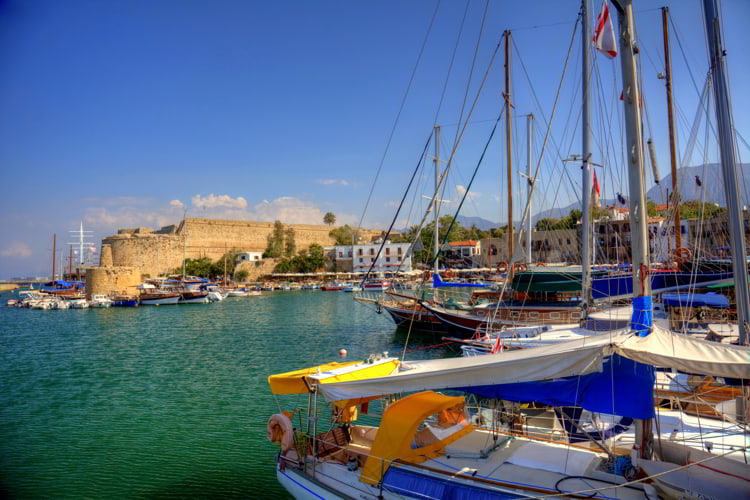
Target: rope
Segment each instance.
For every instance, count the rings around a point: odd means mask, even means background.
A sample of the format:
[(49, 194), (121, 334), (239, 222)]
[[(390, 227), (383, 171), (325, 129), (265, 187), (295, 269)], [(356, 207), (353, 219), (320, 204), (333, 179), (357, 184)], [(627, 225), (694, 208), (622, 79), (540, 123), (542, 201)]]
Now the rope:
[(440, 1), (437, 1), (427, 32), (425, 36), (406, 89), (400, 105), (399, 110), (392, 126), (386, 146), (382, 156), (366, 202), (357, 229), (361, 229), (365, 213), (366, 213), (376, 184), (380, 174), (387, 154), (390, 148), (390, 146), (402, 113), (414, 79), (422, 57), (440, 5)]

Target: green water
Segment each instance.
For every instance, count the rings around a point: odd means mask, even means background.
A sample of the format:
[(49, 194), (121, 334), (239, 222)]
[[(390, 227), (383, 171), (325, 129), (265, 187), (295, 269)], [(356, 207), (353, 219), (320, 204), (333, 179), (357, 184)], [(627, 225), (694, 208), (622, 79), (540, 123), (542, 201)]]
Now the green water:
[[(230, 299), (216, 304), (86, 310), (44, 311), (0, 307), (0, 498), (288, 498), (275, 479), (274, 456), (278, 449), (266, 441), (267, 417), (278, 409), (267, 388), (266, 376), (338, 359), (339, 348), (347, 348), (351, 360), (379, 351), (401, 352), (407, 333), (396, 329), (389, 317), (352, 300), (351, 294), (314, 291), (284, 292), (255, 297)], [(440, 342), (439, 338), (424, 336), (410, 339), (408, 347), (417, 349)], [(409, 354), (409, 358), (448, 355), (444, 349), (425, 349)]]

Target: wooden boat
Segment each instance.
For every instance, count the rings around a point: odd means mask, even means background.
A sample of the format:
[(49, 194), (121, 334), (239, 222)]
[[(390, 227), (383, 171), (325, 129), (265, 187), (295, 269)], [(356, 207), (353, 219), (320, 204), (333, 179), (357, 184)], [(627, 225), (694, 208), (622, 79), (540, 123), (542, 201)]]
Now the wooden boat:
[(210, 292), (198, 290), (185, 290), (179, 292), (179, 297), (178, 304), (201, 304), (209, 302), (208, 296)]
[(138, 297), (134, 295), (115, 295), (113, 299), (113, 306), (118, 307), (138, 307)]
[(173, 305), (179, 303), (180, 295), (181, 294), (174, 292), (154, 291), (144, 292), (142, 291), (139, 297), (139, 305)]

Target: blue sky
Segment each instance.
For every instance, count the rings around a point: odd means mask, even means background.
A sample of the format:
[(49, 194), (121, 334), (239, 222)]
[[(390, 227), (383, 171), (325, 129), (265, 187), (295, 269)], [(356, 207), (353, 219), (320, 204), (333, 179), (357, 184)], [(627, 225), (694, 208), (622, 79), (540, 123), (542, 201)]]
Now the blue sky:
[[(0, 277), (50, 274), (52, 232), (65, 244), (82, 219), (96, 241), (122, 227), (157, 226), (178, 222), (186, 208), (188, 215), (321, 224), (324, 212), (334, 211), (340, 223), (357, 224), (382, 157), (383, 167), (364, 218), (364, 227), (385, 227), (389, 223), (435, 119), (443, 128), (443, 156), (447, 156), (456, 132), (475, 48), (479, 47), (468, 93), (470, 103), (504, 29), (513, 28), (516, 160), (525, 169), (525, 113), (540, 113), (531, 94), (532, 87), (549, 118), (579, 6), (578, 1), (489, 2), (481, 38), (478, 33), (486, 3), (453, 1), (372, 2), (130, 1), (0, 1), (0, 167), (4, 186), (1, 200)], [(708, 67), (699, 0), (636, 3), (636, 21), (642, 53), (644, 87), (662, 178), (669, 173), (664, 86), (655, 76), (663, 63), (660, 5), (668, 4), (691, 70), (700, 87)], [(444, 199), (455, 200), (463, 192), (501, 105), (503, 67), (500, 49), (456, 158)], [(750, 77), (750, 58), (742, 51), (750, 46), (750, 1), (725, 0), (722, 5), (736, 128), (750, 140), (750, 95), (739, 90)], [(462, 213), (498, 221), (506, 217), (503, 131), (499, 128)], [(551, 132), (562, 156), (580, 152), (576, 114), (580, 105), (580, 38), (576, 39)], [(578, 170), (570, 166), (564, 175), (552, 150), (546, 152), (534, 205), (540, 209), (566, 205), (575, 199)], [(601, 173), (606, 197), (620, 190), (624, 178), (618, 163), (620, 131), (615, 118), (596, 121), (596, 157), (613, 169)], [(684, 120), (679, 129), (682, 148), (699, 99), (674, 36), (673, 59), (676, 99)], [(597, 116), (616, 111), (615, 83), (619, 78), (619, 62), (597, 57)], [(436, 17), (389, 148), (385, 148), (434, 12)], [(420, 216), (426, 201), (409, 198), (398, 225), (402, 227)], [(466, 17), (442, 107), (438, 105), (464, 12)], [(427, 192), (429, 168), (419, 180), (419, 191)], [(538, 120), (536, 155), (545, 129)], [(707, 147), (706, 158), (716, 161), (714, 145)], [(615, 146), (602, 147), (610, 135)], [(740, 142), (743, 159), (750, 153)]]

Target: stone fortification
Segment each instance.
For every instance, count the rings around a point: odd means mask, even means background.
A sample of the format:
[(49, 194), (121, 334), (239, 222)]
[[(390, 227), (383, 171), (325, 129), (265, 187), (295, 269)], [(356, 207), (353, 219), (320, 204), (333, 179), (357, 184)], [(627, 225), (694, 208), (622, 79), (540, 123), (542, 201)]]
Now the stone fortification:
[(128, 294), (135, 294), (137, 291), (135, 287), (141, 283), (141, 273), (137, 268), (131, 267), (89, 267), (86, 271), (86, 279), (85, 292), (88, 299), (97, 294), (123, 293)]
[[(174, 270), (182, 265), (183, 255), (192, 259), (206, 257), (215, 260), (221, 258), (226, 251), (233, 249), (249, 252), (253, 251), (262, 252), (266, 249), (268, 236), (272, 233), (274, 223), (231, 220), (188, 218), (177, 226), (167, 226), (157, 231), (147, 228), (119, 229), (118, 234), (102, 239), (102, 248), (106, 245), (110, 248), (111, 260), (105, 257), (110, 265), (136, 267), (144, 274), (154, 276)], [(295, 232), (295, 240), (297, 251), (308, 248), (313, 242), (323, 246), (335, 245), (335, 241), (328, 235), (333, 227), (322, 225), (307, 225), (296, 224), (284, 226), (293, 228)], [(368, 240), (374, 236), (379, 235), (380, 231), (362, 230), (363, 237)]]

